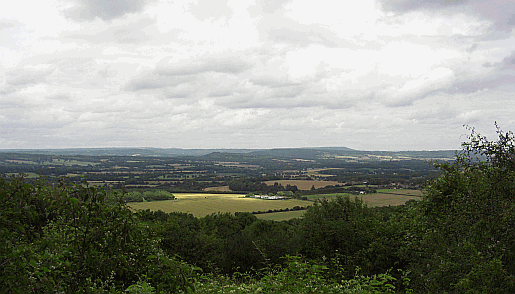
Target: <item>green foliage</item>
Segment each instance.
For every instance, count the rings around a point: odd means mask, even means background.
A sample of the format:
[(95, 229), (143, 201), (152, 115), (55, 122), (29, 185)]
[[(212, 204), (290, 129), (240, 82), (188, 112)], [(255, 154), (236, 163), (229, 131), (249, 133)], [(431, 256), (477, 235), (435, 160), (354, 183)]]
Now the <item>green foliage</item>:
[(26, 183), (22, 177), (14, 177), (7, 180), (0, 178), (0, 208), (1, 236), (0, 261), (2, 265), (0, 276), (0, 288), (8, 292), (21, 293), (43, 293), (58, 292), (73, 293), (100, 292), (121, 290), (137, 282), (140, 275), (146, 275), (149, 282), (156, 287), (157, 292), (171, 292), (184, 291), (191, 287), (191, 267), (166, 256), (159, 247), (153, 232), (139, 223), (124, 203), (122, 196), (84, 185), (67, 186), (63, 181), (56, 187), (46, 186), (42, 180), (32, 184)]
[[(51, 186), (42, 179), (28, 181), (23, 175), (0, 179), (0, 292), (15, 293), (170, 293), (192, 292), (201, 293), (395, 293), (515, 293), (515, 136), (498, 130), (499, 140), (491, 142), (471, 129), (470, 142), (464, 143), (454, 162), (437, 164), (443, 175), (428, 186), (422, 201), (411, 201), (400, 207), (369, 208), (359, 199), (340, 197), (319, 200), (306, 211), (303, 218), (284, 222), (264, 221), (249, 213), (220, 213), (197, 218), (190, 214), (143, 211), (133, 212), (125, 205), (127, 198), (145, 200), (174, 197), (168, 192), (136, 190), (127, 195), (91, 187), (86, 183), (71, 186), (63, 180)], [(249, 187), (264, 184), (256, 180), (235, 180), (233, 184)], [(292, 194), (275, 184), (271, 189), (284, 195)]]
[[(302, 246), (301, 252), (311, 258), (333, 257), (337, 254), (347, 257), (351, 257), (363, 248), (367, 246), (373, 239), (373, 227), (376, 225), (375, 220), (370, 209), (358, 197), (352, 200), (348, 197), (337, 196), (334, 200), (330, 201), (325, 199), (318, 200), (304, 215), (300, 233), (301, 234)], [(350, 271), (354, 270), (354, 265), (351, 265)]]
[(124, 200), (127, 202), (146, 202), (164, 200), (171, 200), (175, 199), (175, 196), (171, 193), (167, 191), (161, 190), (151, 190), (143, 191), (133, 190), (135, 191), (130, 191), (124, 194)]
[(203, 274), (196, 284), (196, 293), (272, 293), (310, 294), (321, 293), (358, 293), (367, 294), (394, 293), (395, 287), (391, 282), (395, 280), (389, 273), (377, 275), (370, 277), (359, 275), (359, 268), (354, 278), (347, 280), (340, 280), (328, 278), (327, 275), (328, 267), (316, 262), (309, 262), (298, 256), (284, 256), (285, 261), (284, 266), (271, 266), (263, 270), (263, 275), (260, 277), (247, 274), (236, 274), (231, 277), (223, 276), (218, 276), (211, 274)]
[(138, 281), (137, 284), (132, 285), (128, 287), (125, 291), (126, 293), (135, 294), (154, 294), (155, 292), (155, 288), (145, 281)]
[[(515, 291), (512, 281), (515, 274), (515, 187), (515, 139), (512, 132), (504, 133), (498, 128), (497, 132), (499, 137), (497, 141), (491, 142), (471, 129), (470, 143), (463, 143), (463, 150), (458, 154), (455, 162), (436, 165), (443, 171), (443, 175), (430, 185), (427, 196), (415, 212), (410, 233), (414, 236), (406, 246), (406, 252), (413, 252), (411, 269), (416, 287), (432, 292), (455, 291), (474, 293), (490, 288), (511, 292)], [(493, 280), (492, 272), (496, 273)]]

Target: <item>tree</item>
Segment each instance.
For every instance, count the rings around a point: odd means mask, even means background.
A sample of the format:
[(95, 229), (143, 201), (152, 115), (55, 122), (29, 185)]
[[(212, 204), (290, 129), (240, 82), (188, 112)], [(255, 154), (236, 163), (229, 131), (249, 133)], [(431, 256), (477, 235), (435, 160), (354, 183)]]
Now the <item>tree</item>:
[(412, 259), (411, 269), (418, 287), (422, 290), (432, 292), (502, 293), (515, 292), (515, 138), (512, 132), (503, 132), (497, 125), (498, 141), (489, 141), (472, 128), (468, 128), (471, 132), (470, 141), (462, 144), (462, 150), (457, 154), (455, 162), (437, 164), (444, 174), (430, 185), (425, 198), (414, 215), (411, 232), (414, 236), (409, 238), (405, 251)]
[(159, 291), (173, 292), (186, 289), (190, 284), (187, 274), (192, 268), (165, 255), (159, 247), (153, 232), (144, 227), (125, 204), (121, 195), (88, 186), (87, 183), (70, 186), (61, 181), (58, 186), (48, 186), (42, 179), (33, 184), (29, 183), (22, 177), (15, 177), (8, 179), (0, 179), (0, 289), (8, 293), (97, 293), (109, 291), (122, 291), (145, 275), (150, 283)]

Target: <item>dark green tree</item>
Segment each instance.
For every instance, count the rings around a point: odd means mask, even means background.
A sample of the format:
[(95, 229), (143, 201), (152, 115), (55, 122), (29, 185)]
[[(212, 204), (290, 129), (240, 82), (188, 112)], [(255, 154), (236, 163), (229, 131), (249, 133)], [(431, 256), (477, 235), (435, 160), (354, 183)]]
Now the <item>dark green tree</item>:
[(188, 276), (191, 272), (191, 267), (169, 257), (160, 249), (154, 232), (143, 226), (125, 204), (122, 195), (110, 193), (84, 184), (69, 186), (62, 181), (56, 186), (45, 185), (43, 179), (31, 184), (22, 177), (15, 177), (0, 180), (0, 290), (10, 293), (98, 293), (109, 291), (122, 291), (139, 281), (144, 276), (158, 291), (174, 292), (187, 289), (191, 284)]
[(457, 155), (455, 162), (436, 164), (443, 171), (443, 175), (431, 184), (427, 191), (427, 195), (413, 216), (409, 237), (406, 243), (405, 253), (410, 256), (412, 263), (411, 268), (415, 282), (420, 291), (437, 292), (488, 293), (514, 293), (515, 262), (515, 139), (512, 132), (504, 132), (497, 126), (498, 141), (490, 141), (470, 128), (471, 134), (468, 142), (462, 144), (463, 148)]

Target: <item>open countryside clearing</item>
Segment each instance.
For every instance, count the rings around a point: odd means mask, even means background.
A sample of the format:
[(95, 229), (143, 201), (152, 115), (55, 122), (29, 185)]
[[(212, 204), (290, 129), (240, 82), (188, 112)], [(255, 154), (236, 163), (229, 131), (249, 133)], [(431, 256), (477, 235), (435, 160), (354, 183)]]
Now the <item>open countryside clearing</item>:
[(313, 204), (313, 202), (294, 199), (284, 200), (267, 200), (251, 198), (247, 198), (242, 194), (212, 194), (190, 193), (174, 193), (176, 200), (155, 201), (151, 202), (128, 203), (129, 207), (136, 210), (142, 209), (144, 210), (149, 209), (153, 211), (160, 210), (164, 212), (182, 212), (191, 214), (197, 217), (201, 217), (215, 213), (221, 212), (223, 213), (227, 212), (231, 213), (240, 212), (252, 212), (284, 209), (288, 208), (291, 209), (296, 206), (303, 207), (308, 206)]
[[(291, 209), (296, 206), (305, 207), (312, 205), (314, 200), (323, 198), (332, 199), (338, 196), (350, 197), (352, 199), (355, 197), (361, 198), (369, 207), (382, 206), (392, 206), (401, 205), (410, 200), (420, 200), (422, 194), (420, 190), (381, 189), (379, 193), (359, 195), (354, 195), (343, 193), (312, 195), (307, 196), (310, 201), (293, 199), (285, 200), (267, 200), (251, 198), (246, 198), (244, 194), (214, 194), (192, 193), (174, 193), (176, 200), (172, 200), (145, 202), (138, 202), (128, 203), (129, 207), (135, 210), (143, 209), (144, 210), (149, 209), (153, 211), (160, 210), (167, 213), (172, 212), (182, 212), (191, 214), (197, 217), (201, 217), (215, 213), (255, 212), (260, 211), (265, 212), (269, 210), (278, 210), (287, 208)], [(258, 218), (278, 221), (301, 217), (306, 210), (300, 211), (277, 212), (273, 213), (255, 214)]]
[(369, 207), (384, 206), (393, 206), (402, 205), (406, 202), (410, 200), (421, 200), (422, 195), (422, 191), (418, 190), (408, 189), (379, 189), (377, 193), (373, 193), (360, 195), (356, 195), (345, 193), (322, 194), (314, 195), (308, 195), (307, 198), (313, 201), (313, 200), (325, 198), (329, 200), (337, 197), (338, 196), (349, 197), (352, 199), (356, 197), (363, 200)]

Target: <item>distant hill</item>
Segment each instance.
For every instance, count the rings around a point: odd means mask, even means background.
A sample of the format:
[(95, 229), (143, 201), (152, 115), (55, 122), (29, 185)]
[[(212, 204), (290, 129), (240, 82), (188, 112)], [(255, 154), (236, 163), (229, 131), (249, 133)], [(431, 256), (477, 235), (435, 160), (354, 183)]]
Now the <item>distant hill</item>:
[(304, 159), (311, 159), (319, 157), (325, 154), (331, 154), (345, 152), (351, 152), (356, 150), (344, 147), (315, 147), (311, 148), (277, 148), (273, 149), (261, 150), (250, 152), (253, 154), (259, 156), (282, 157), (286, 157)]
[(196, 157), (203, 156), (207, 159), (215, 160), (234, 160), (241, 159), (241, 156), (248, 157), (262, 157), (277, 158), (304, 159), (308, 160), (324, 158), (354, 157), (359, 158), (384, 158), (399, 159), (403, 158), (416, 159), (450, 159), (454, 158), (456, 150), (424, 151), (367, 151), (357, 150), (345, 147), (311, 147), (309, 148), (285, 148), (263, 149), (192, 149), (170, 148), (74, 148), (52, 149), (0, 149), (1, 153), (14, 153), (73, 156), (77, 155), (90, 156), (138, 156), (161, 157)]
[(170, 148), (66, 148), (64, 149), (1, 149), (0, 152), (23, 153), (34, 154), (57, 155), (79, 155), (102, 156), (146, 156), (165, 157), (188, 156), (203, 156), (214, 152), (233, 153), (249, 153), (257, 149), (192, 149)]

